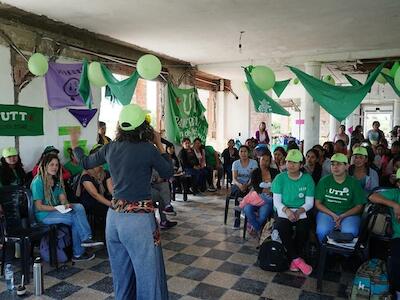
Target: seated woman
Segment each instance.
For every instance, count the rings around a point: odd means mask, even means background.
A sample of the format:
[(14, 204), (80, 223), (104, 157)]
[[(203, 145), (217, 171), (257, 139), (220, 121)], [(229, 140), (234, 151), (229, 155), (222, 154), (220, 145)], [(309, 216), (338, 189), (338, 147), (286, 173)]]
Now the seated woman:
[(354, 164), (350, 166), (349, 171), (349, 175), (353, 177), (359, 181), (364, 191), (368, 193), (372, 192), (375, 188), (379, 186), (379, 178), (377, 172), (369, 166), (368, 155), (367, 149), (363, 147), (358, 147), (353, 150)]
[(222, 155), (223, 165), (224, 173), (225, 171), (227, 178), (227, 180), (230, 184), (232, 181), (232, 165), (235, 160), (239, 159), (239, 155), (238, 150), (234, 147), (235, 143), (233, 139), (230, 139), (228, 142), (227, 146), (229, 146), (227, 148), (223, 150)]
[(384, 191), (380, 193), (374, 193), (369, 196), (369, 200), (374, 203), (380, 204), (389, 207), (391, 212), (392, 218), (392, 225), (393, 233), (391, 243), (391, 251), (392, 255), (390, 261), (390, 268), (391, 272), (389, 277), (391, 282), (391, 287), (396, 293), (398, 299), (400, 299), (400, 234), (400, 168), (396, 173), (396, 182), (397, 188)]
[[(34, 178), (37, 174), (39, 169), (39, 166), (44, 156), (51, 153), (54, 154), (56, 154), (58, 157), (59, 151), (59, 150), (53, 146), (47, 146), (44, 150), (39, 160), (32, 170), (32, 175)], [(61, 164), (62, 172), (62, 178), (64, 182), (71, 178), (71, 173), (65, 168)]]
[[(253, 171), (258, 168), (257, 162), (254, 160), (249, 158), (249, 149), (246, 145), (242, 145), (239, 150), (239, 155), (240, 159), (235, 161), (232, 165), (232, 171), (233, 177), (230, 196), (236, 199), (240, 197), (243, 197), (249, 192), (251, 180), (251, 175)], [(240, 212), (235, 211), (235, 219), (233, 229), (240, 229)], [(234, 203), (237, 205), (240, 203)]]
[(304, 168), (307, 172), (307, 173), (311, 175), (313, 179), (315, 184), (319, 184), (318, 183), (321, 178), (322, 174), (322, 167), (319, 163), (319, 153), (316, 149), (311, 149), (307, 151), (306, 156), (306, 163), (304, 167)]
[[(299, 171), (302, 167), (304, 159), (302, 153), (298, 150), (293, 149), (289, 151), (286, 157), (287, 171), (278, 175), (273, 182), (272, 187), (274, 208), (276, 209), (277, 217), (274, 225), (277, 230), (288, 255), (289, 261), (291, 261), (290, 268), (291, 271), (300, 271), (306, 275), (312, 274), (312, 267), (305, 262), (300, 256), (308, 239), (309, 231), (309, 224), (306, 213), (313, 208), (314, 200), (314, 181), (310, 175)], [(293, 237), (293, 228), (295, 231), (295, 237)]]
[(273, 153), (274, 157), (274, 161), (271, 163), (271, 167), (276, 169), (280, 172), (282, 172), (286, 171), (286, 165), (285, 158), (287, 154), (284, 148), (282, 147), (276, 147)]
[(319, 240), (322, 243), (327, 235), (335, 229), (339, 230), (344, 233), (351, 233), (354, 237), (358, 237), (360, 222), (360, 215), (363, 210), (363, 206), (366, 202), (366, 196), (358, 181), (346, 173), (348, 166), (348, 159), (343, 153), (337, 153), (332, 156), (331, 161), (331, 170), (332, 174), (322, 178), (316, 188), (315, 199), (315, 205), (318, 211), (316, 219), (317, 226), (316, 233)]
[[(240, 203), (240, 205), (249, 221), (248, 230), (252, 236), (259, 236), (263, 224), (272, 213), (273, 207), (273, 200), (270, 188), (272, 182), (279, 173), (277, 170), (270, 167), (272, 159), (271, 152), (266, 148), (259, 158), (259, 167), (252, 172), (251, 179), (251, 184), (254, 190), (254, 192), (258, 194), (258, 198), (262, 200), (262, 202), (256, 204), (251, 202), (248, 198), (252, 194), (248, 194)], [(258, 217), (256, 214), (257, 211)]]
[(8, 147), (3, 149), (1, 161), (0, 176), (0, 181), (1, 185), (5, 186), (12, 185), (23, 185), (27, 184), (27, 176), (24, 170), (20, 157), (16, 148), (12, 147)]
[(202, 188), (200, 190), (205, 191), (207, 187), (206, 182), (208, 183), (208, 187), (207, 191), (211, 192), (215, 192), (216, 190), (213, 183), (213, 179), (212, 172), (207, 168), (206, 153), (203, 145), (200, 138), (195, 138), (193, 142), (193, 150), (199, 162), (199, 171), (205, 175), (206, 180), (207, 181), (201, 184)]
[[(82, 261), (94, 259), (95, 255), (85, 252), (85, 248), (104, 244), (101, 242), (96, 242), (92, 240), (92, 235), (90, 227), (87, 220), (84, 208), (81, 204), (69, 204), (64, 191), (60, 162), (57, 155), (51, 153), (44, 156), (40, 165), (37, 176), (33, 180), (31, 184), (32, 195), (35, 206), (35, 216), (38, 221), (45, 224), (65, 224), (71, 227), (72, 231), (73, 251), (73, 261)], [(55, 206), (64, 205), (66, 209), (71, 208), (72, 210), (66, 213), (59, 212)]]
[[(113, 185), (111, 177), (109, 172), (104, 170), (103, 166), (97, 166), (97, 167), (83, 171), (79, 180), (79, 184), (76, 193), (76, 195), (80, 200), (86, 211), (90, 211), (96, 216), (103, 221), (105, 225), (105, 220), (108, 209), (111, 205), (111, 197), (113, 190)], [(100, 148), (95, 148), (90, 151), (90, 154), (96, 153)]]

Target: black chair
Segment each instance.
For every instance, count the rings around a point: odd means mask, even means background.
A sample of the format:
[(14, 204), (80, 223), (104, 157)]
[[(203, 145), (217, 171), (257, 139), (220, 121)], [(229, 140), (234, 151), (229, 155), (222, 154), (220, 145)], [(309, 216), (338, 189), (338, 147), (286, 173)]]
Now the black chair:
[(32, 194), (29, 189), (17, 186), (9, 186), (0, 188), (0, 200), (4, 213), (1, 219), (1, 232), (3, 247), (1, 273), (3, 276), (7, 248), (9, 244), (19, 243), (21, 250), (21, 270), (25, 277), (26, 284), (30, 282), (30, 267), (34, 244), (39, 244), (41, 239), (44, 235), (49, 234), (50, 261), (51, 265), (57, 265), (57, 255), (56, 251), (57, 235), (57, 227), (37, 223), (34, 218)]
[(189, 192), (190, 194), (190, 189), (191, 175), (181, 175), (179, 176), (174, 176), (173, 180), (170, 181), (171, 200), (174, 201), (176, 200), (176, 195), (178, 187), (179, 187), (182, 192), (183, 196), (183, 201), (187, 201), (188, 197)]
[(368, 212), (362, 215), (358, 240), (354, 247), (350, 249), (323, 242), (320, 249), (320, 254), (318, 267), (317, 278), (317, 289), (320, 293), (322, 290), (322, 284), (325, 267), (326, 260), (328, 253), (332, 253), (342, 255), (344, 256), (359, 255), (364, 262), (368, 257), (369, 245), (369, 240), (370, 236), (368, 226), (372, 213), (373, 212)]
[[(224, 222), (225, 226), (227, 223), (227, 219), (229, 208), (229, 206), (230, 200), (234, 200), (235, 204), (235, 206), (238, 206), (239, 204), (239, 200), (237, 199), (245, 197), (249, 191), (245, 191), (247, 192), (237, 192), (234, 194), (231, 193), (226, 197), (225, 202), (224, 218)], [(238, 213), (239, 212), (235, 211), (235, 217), (239, 216), (238, 215)], [(240, 215), (240, 212), (239, 213)]]

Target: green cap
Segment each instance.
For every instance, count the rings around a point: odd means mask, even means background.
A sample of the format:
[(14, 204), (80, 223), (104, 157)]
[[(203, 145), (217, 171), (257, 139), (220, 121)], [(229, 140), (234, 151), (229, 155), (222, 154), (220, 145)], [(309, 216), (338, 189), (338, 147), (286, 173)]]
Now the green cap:
[(399, 180), (400, 178), (400, 168), (399, 168), (396, 173), (396, 180)]
[(354, 148), (352, 155), (362, 155), (368, 157), (368, 153), (366, 148), (362, 147), (358, 147)]
[(5, 158), (7, 157), (14, 156), (18, 155), (18, 152), (15, 147), (6, 147), (8, 148), (4, 148), (2, 152), (2, 156)]
[(297, 162), (295, 163), (302, 162), (303, 162), (303, 156), (301, 152), (299, 150), (295, 149), (290, 149), (292, 150), (289, 150), (285, 159), (286, 161)]
[(348, 164), (348, 160), (347, 156), (342, 153), (338, 153), (334, 154), (331, 158), (331, 162), (338, 162)]
[(142, 109), (139, 105), (135, 104), (130, 104), (125, 106), (124, 106), (120, 113), (119, 118), (119, 125), (121, 129), (125, 131), (129, 131), (133, 130), (139, 126), (145, 121), (146, 111)]

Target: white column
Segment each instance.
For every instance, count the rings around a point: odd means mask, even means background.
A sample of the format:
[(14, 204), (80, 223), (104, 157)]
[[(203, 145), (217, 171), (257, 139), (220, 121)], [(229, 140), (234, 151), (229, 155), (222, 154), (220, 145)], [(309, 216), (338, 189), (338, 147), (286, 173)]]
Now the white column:
[(340, 123), (336, 118), (331, 115), (330, 114), (329, 123), (330, 127), (329, 128), (329, 140), (332, 141), (334, 140), (334, 137), (336, 133), (337, 132), (340, 125)]
[(217, 125), (216, 134), (216, 138), (219, 150), (220, 149), (225, 149), (223, 148), (226, 144), (226, 129), (225, 131), (227, 119), (229, 114), (226, 110), (226, 103), (225, 99), (226, 97), (226, 93), (222, 91), (218, 91), (220, 92), (216, 92), (216, 114), (217, 118), (216, 123), (217, 121), (216, 127)]
[(396, 98), (394, 101), (393, 119), (393, 126), (400, 125), (400, 99)]
[[(316, 144), (319, 144), (319, 138), (320, 116), (320, 105), (316, 102), (314, 102), (312, 97), (308, 93), (305, 89), (304, 93), (304, 97), (302, 100), (302, 116), (304, 120), (304, 133), (302, 136), (304, 139), (304, 151), (306, 151)], [(317, 62), (307, 62), (305, 65), (305, 72), (310, 75), (319, 78), (321, 73), (321, 63)]]

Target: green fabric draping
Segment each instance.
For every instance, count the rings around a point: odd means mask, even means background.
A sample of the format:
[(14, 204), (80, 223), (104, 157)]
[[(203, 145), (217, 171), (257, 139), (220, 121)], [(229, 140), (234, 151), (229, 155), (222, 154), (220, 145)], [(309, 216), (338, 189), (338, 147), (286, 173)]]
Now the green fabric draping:
[(91, 109), (91, 104), (90, 93), (91, 93), (89, 80), (88, 77), (88, 63), (87, 59), (84, 59), (83, 62), (82, 71), (80, 79), (79, 88), (79, 92), (86, 106), (90, 109)]
[(273, 113), (279, 114), (281, 115), (290, 116), (290, 113), (287, 111), (270, 97), (260, 88), (255, 84), (250, 74), (249, 68), (251, 67), (244, 68), (244, 69), (247, 80), (248, 89), (253, 100), (254, 105), (256, 112)]
[(180, 144), (183, 138), (187, 137), (192, 140), (198, 137), (205, 143), (208, 129), (208, 124), (204, 114), (206, 110), (202, 104), (198, 96), (197, 90), (196, 88), (182, 89), (175, 87), (170, 83), (168, 83), (168, 96), (166, 108), (165, 122), (167, 139), (175, 143)]
[(101, 63), (101, 69), (107, 85), (111, 91), (112, 95), (116, 98), (116, 101), (123, 105), (126, 105), (130, 104), (136, 87), (139, 76), (138, 72), (136, 71), (127, 78), (121, 81), (119, 81), (115, 78), (110, 70), (105, 66)]
[(384, 66), (383, 62), (373, 71), (366, 81), (364, 85), (358, 86), (333, 86), (305, 73), (297, 68), (288, 66), (289, 68), (297, 77), (300, 80), (304, 87), (311, 96), (316, 101), (329, 113), (339, 121), (343, 120), (354, 111), (355, 108), (361, 103)]
[(352, 86), (362, 86), (362, 83), (358, 80), (354, 78), (347, 74), (344, 74), (344, 75), (349, 82)]
[(289, 83), (290, 83), (291, 79), (287, 79), (289, 80), (280, 81), (276, 81), (273, 87), (273, 89), (278, 98), (279, 98)]
[(398, 89), (397, 88), (394, 82), (394, 79), (390, 76), (386, 74), (382, 73), (381, 73), (382, 75), (385, 79), (390, 85), (398, 96), (400, 97), (400, 90)]

